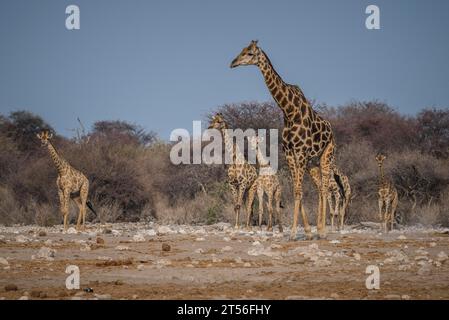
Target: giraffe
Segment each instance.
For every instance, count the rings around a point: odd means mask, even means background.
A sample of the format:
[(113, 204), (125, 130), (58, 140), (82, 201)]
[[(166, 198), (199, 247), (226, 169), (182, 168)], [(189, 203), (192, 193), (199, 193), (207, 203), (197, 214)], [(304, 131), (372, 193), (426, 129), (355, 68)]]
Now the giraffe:
[(271, 168), (262, 151), (258, 146), (260, 141), (264, 141), (262, 137), (253, 136), (249, 138), (249, 143), (252, 148), (256, 150), (256, 158), (259, 164), (259, 175), (249, 190), (248, 194), (247, 211), (247, 228), (250, 229), (250, 221), (255, 193), (257, 192), (259, 203), (259, 227), (261, 227), (263, 214), (264, 193), (268, 198), (267, 206), (269, 215), (267, 230), (272, 232), (273, 200), (276, 210), (276, 219), (278, 223), (280, 232), (283, 232), (281, 220), (281, 187), (278, 176), (275, 171)]
[(387, 156), (380, 154), (376, 155), (376, 160), (378, 164), (379, 170), (378, 202), (379, 212), (379, 219), (383, 227), (384, 232), (388, 232), (388, 223), (389, 221), (391, 226), (390, 229), (392, 230), (394, 226), (395, 214), (398, 203), (398, 195), (397, 190), (393, 183), (390, 179), (385, 177), (383, 169), (383, 163)]
[(293, 241), (296, 237), (296, 231), (298, 223), (299, 211), (301, 211), (306, 235), (309, 239), (312, 237), (311, 230), (302, 202), (302, 183), (304, 174), (310, 165), (319, 165), (321, 177), (321, 184), (316, 186), (319, 192), (319, 199), (317, 219), (317, 229), (319, 237), (326, 238), (326, 227), (325, 223), (326, 209), (326, 203), (330, 174), (334, 166), (334, 155), (336, 147), (330, 123), (319, 116), (309, 104), (302, 91), (298, 86), (285, 83), (274, 68), (265, 52), (257, 46), (257, 41), (251, 41), (231, 63), (231, 68), (246, 65), (255, 65), (260, 69), (269, 90), (275, 101), (282, 111), (284, 116), (284, 127), (282, 135), (283, 147), (287, 162), (292, 176), (294, 192), (294, 209), (293, 222), (290, 237)]
[[(77, 223), (77, 229), (80, 230), (85, 228), (85, 224), (86, 204), (93, 213), (95, 213), (91, 203), (87, 199), (88, 196), (89, 182), (85, 175), (71, 166), (65, 159), (58, 154), (55, 148), (50, 141), (53, 135), (46, 131), (44, 131), (37, 135), (41, 142), (42, 146), (46, 146), (51, 157), (57, 169), (58, 173), (57, 181), (56, 181), (60, 203), (61, 212), (64, 218), (64, 231), (66, 231), (68, 226), (67, 224), (67, 220), (69, 212), (69, 200), (72, 199), (78, 204), (79, 212)], [(83, 225), (81, 229), (81, 219)]]
[[(329, 185), (328, 201), (330, 212), (331, 226), (331, 230), (334, 230), (334, 218), (338, 216), (340, 220), (338, 226), (340, 230), (344, 229), (344, 220), (348, 205), (351, 198), (351, 189), (348, 177), (335, 168), (330, 176)], [(321, 179), (319, 171), (317, 167), (315, 167), (310, 170), (310, 174), (313, 181), (315, 185), (319, 185)]]
[(227, 174), (228, 176), (228, 182), (233, 196), (235, 219), (235, 228), (238, 229), (239, 225), (240, 210), (243, 203), (243, 198), (248, 189), (252, 186), (257, 177), (257, 172), (254, 166), (245, 161), (244, 157), (237, 144), (234, 144), (233, 139), (228, 130), (228, 126), (225, 121), (224, 116), (220, 113), (213, 116), (208, 129), (216, 129), (220, 131), (223, 136), (226, 150), (232, 155), (232, 163), (229, 165)]

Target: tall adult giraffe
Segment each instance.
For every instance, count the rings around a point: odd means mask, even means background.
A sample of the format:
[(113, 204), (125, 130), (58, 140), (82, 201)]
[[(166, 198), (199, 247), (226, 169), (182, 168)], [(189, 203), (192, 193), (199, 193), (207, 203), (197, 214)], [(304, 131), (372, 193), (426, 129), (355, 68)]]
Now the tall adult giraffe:
[(335, 145), (333, 133), (329, 122), (321, 118), (312, 108), (305, 97), (302, 91), (298, 86), (285, 83), (274, 68), (265, 52), (257, 46), (257, 41), (251, 41), (231, 63), (231, 68), (246, 65), (255, 65), (260, 69), (270, 92), (277, 104), (284, 113), (284, 127), (282, 136), (284, 153), (293, 179), (294, 187), (294, 215), (290, 238), (295, 239), (299, 213), (301, 209), (305, 232), (308, 238), (312, 238), (311, 229), (302, 202), (302, 183), (304, 174), (311, 162), (318, 162), (321, 175), (321, 184), (317, 187), (319, 191), (319, 199), (317, 219), (317, 230), (320, 237), (326, 237), (326, 205), (330, 173), (333, 172)]
[[(79, 207), (79, 213), (77, 223), (77, 229), (80, 230), (85, 228), (85, 224), (86, 204), (92, 212), (95, 213), (91, 203), (87, 198), (88, 197), (89, 181), (85, 175), (71, 166), (64, 158), (60, 156), (50, 141), (52, 134), (49, 134), (48, 131), (44, 131), (36, 135), (44, 147), (46, 146), (53, 161), (58, 171), (58, 175), (56, 183), (57, 185), (60, 202), (60, 208), (64, 218), (64, 229), (66, 232), (68, 225), (67, 220), (69, 212), (69, 200), (73, 199)], [(82, 228), (81, 225), (81, 220), (82, 222)]]

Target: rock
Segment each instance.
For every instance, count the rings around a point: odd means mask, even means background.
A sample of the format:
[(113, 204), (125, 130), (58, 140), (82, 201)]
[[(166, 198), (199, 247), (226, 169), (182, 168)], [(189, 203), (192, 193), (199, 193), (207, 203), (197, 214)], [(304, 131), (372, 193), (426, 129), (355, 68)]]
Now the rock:
[(401, 298), (403, 300), (409, 300), (412, 298), (408, 295), (402, 295)]
[(333, 263), (328, 259), (317, 259), (314, 263), (315, 266), (320, 267), (326, 267), (331, 265)]
[(443, 263), (447, 261), (448, 260), (448, 256), (445, 252), (441, 251), (442, 252), (438, 253), (437, 257), (437, 261), (441, 263)]
[(145, 237), (141, 234), (137, 234), (133, 236), (133, 241), (136, 242), (145, 242)]
[(167, 226), (161, 226), (157, 229), (157, 233), (162, 235), (167, 234), (172, 232), (171, 228)]
[(396, 238), (399, 240), (406, 240), (407, 239), (406, 236), (402, 235), (401, 235)]
[(91, 247), (90, 244), (82, 244), (80, 248), (80, 251), (86, 252), (87, 251), (91, 251)]
[(5, 258), (1, 257), (0, 258), (0, 265), (7, 266), (9, 265), (9, 263)]
[(337, 293), (333, 293), (329, 296), (334, 299), (339, 299), (339, 295)]
[(70, 234), (77, 234), (78, 232), (74, 227), (70, 227), (65, 233)]
[(360, 261), (361, 259), (361, 255), (358, 253), (354, 253), (353, 256), (355, 260)]
[(399, 271), (407, 271), (411, 269), (412, 267), (413, 266), (406, 264), (402, 264), (404, 265), (400, 265), (398, 268)]
[(94, 294), (94, 297), (100, 300), (111, 300), (111, 295), (109, 294)]
[(144, 233), (148, 236), (152, 236), (150, 237), (155, 236), (157, 235), (157, 234), (155, 230), (151, 229), (149, 230), (148, 230)]
[(46, 247), (41, 247), (37, 254), (37, 258), (45, 259), (49, 261), (55, 260), (54, 259), (56, 253), (56, 250)]
[(391, 300), (401, 300), (401, 296), (396, 294), (390, 294), (383, 297), (386, 299)]
[(134, 299), (135, 300), (139, 298), (140, 297), (136, 294), (134, 294), (133, 296), (132, 294), (132, 299)]
[(434, 247), (438, 244), (436, 242), (432, 242), (429, 244), (430, 247)]
[(15, 238), (16, 242), (21, 243), (25, 243), (30, 241), (30, 239), (22, 235), (19, 235)]
[(251, 267), (251, 263), (247, 262), (246, 262), (242, 265), (245, 267)]
[(334, 244), (338, 244), (341, 242), (338, 240), (332, 240), (328, 243)]
[(103, 238), (99, 237), (96, 238), (96, 243), (102, 245), (104, 245), (105, 244), (105, 240)]
[(251, 244), (254, 246), (258, 246), (262, 244), (258, 241), (255, 241)]
[(13, 284), (7, 284), (7, 286), (6, 284), (4, 288), (5, 290), (6, 291), (17, 291), (18, 289), (17, 285)]
[(431, 274), (431, 265), (428, 263), (426, 263), (421, 266), (421, 268), (417, 271), (418, 275), (427, 275)]
[(121, 245), (118, 246), (114, 248), (117, 250), (120, 251), (125, 251), (129, 250), (129, 247)]
[(44, 292), (39, 290), (33, 290), (30, 292), (30, 296), (33, 298), (46, 298), (47, 296), (48, 295)]
[(121, 280), (117, 280), (113, 283), (116, 285), (122, 285), (125, 283)]
[(195, 253), (201, 254), (205, 251), (201, 248), (199, 248), (195, 250)]
[(17, 300), (29, 300), (29, 297), (27, 296), (22, 296)]
[(235, 262), (241, 264), (239, 263), (243, 263), (242, 258), (240, 257), (236, 257), (234, 260)]
[(231, 241), (232, 240), (228, 237), (224, 237), (223, 240), (227, 242)]
[(196, 241), (205, 241), (205, 238), (201, 237), (199, 237), (194, 240)]
[(417, 256), (413, 259), (417, 260), (415, 261), (426, 260), (427, 262), (428, 258), (427, 256)]
[(222, 252), (227, 252), (232, 251), (232, 247), (228, 246), (226, 246), (222, 248), (221, 251)]
[(385, 259), (384, 262), (385, 264), (404, 263), (408, 263), (409, 259), (407, 255), (403, 252), (399, 250), (393, 250), (386, 253), (386, 255), (390, 258)]
[(143, 264), (139, 264), (137, 267), (138, 272), (139, 271), (143, 271), (143, 270), (145, 266)]
[(50, 245), (54, 242), (50, 239), (47, 239), (44, 243), (46, 245)]
[(39, 231), (38, 235), (39, 237), (43, 237), (47, 236), (47, 233), (45, 231), (41, 230), (42, 231)]
[(104, 228), (106, 229), (103, 229), (103, 234), (111, 234), (112, 232), (112, 230), (108, 228)]
[(169, 244), (165, 243), (163, 243), (162, 246), (162, 251), (167, 252), (169, 252), (171, 250), (171, 246)]
[(281, 245), (277, 244), (271, 244), (270, 248), (271, 247), (273, 249), (280, 249), (283, 247)]

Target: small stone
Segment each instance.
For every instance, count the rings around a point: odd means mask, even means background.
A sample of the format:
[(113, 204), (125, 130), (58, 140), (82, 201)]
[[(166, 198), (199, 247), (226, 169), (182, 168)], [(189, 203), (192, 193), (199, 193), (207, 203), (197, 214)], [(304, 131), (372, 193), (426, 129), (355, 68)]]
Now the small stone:
[(125, 251), (129, 250), (129, 247), (121, 245), (118, 246), (114, 248), (117, 250), (120, 251)]
[(34, 298), (40, 298), (40, 297), (43, 292), (39, 290), (33, 290), (30, 292), (30, 296)]
[(205, 238), (201, 237), (199, 237), (194, 240), (196, 241), (205, 241)]
[(132, 294), (132, 299), (134, 299), (135, 300), (139, 298), (140, 297), (136, 294), (134, 294), (133, 296)]
[(406, 236), (402, 235), (401, 235), (396, 238), (399, 240), (406, 240), (407, 239)]
[(49, 260), (49, 261), (54, 260), (55, 255), (56, 251), (56, 250), (46, 247), (41, 247), (37, 254), (37, 258), (40, 258), (44, 259)]
[(437, 261), (440, 261), (438, 262), (443, 263), (448, 260), (448, 256), (445, 252), (441, 251), (442, 252), (438, 253), (437, 257)]
[(143, 264), (139, 264), (137, 267), (138, 272), (139, 271), (143, 271), (144, 267), (144, 265)]
[(401, 296), (399, 295), (394, 294), (390, 294), (383, 297), (386, 299), (393, 300), (400, 300), (401, 298)]
[(74, 227), (70, 227), (66, 232), (68, 234), (77, 234), (78, 232)]
[(47, 236), (47, 233), (45, 231), (41, 230), (42, 231), (39, 231), (38, 235), (39, 237), (43, 237)]
[(106, 234), (111, 234), (112, 232), (112, 230), (108, 228), (104, 228), (106, 229), (103, 229), (103, 233)]
[(412, 298), (408, 295), (402, 295), (401, 298), (403, 300), (409, 300)]
[(137, 234), (133, 236), (133, 241), (136, 242), (145, 242), (145, 237), (141, 234)]
[(5, 258), (1, 257), (0, 258), (0, 265), (7, 266), (9, 265), (9, 263)]
[(438, 244), (436, 242), (432, 242), (429, 244), (430, 247), (434, 247)]
[(227, 242), (231, 241), (232, 240), (228, 237), (224, 237), (223, 240)]
[(355, 260), (360, 261), (361, 259), (361, 255), (358, 253), (354, 253), (353, 256)]
[(22, 296), (17, 300), (29, 300), (29, 297), (27, 296)]
[(338, 244), (341, 242), (338, 240), (331, 240), (330, 243), (333, 244)]
[(246, 262), (242, 265), (245, 267), (251, 267), (251, 263), (247, 262)]
[(29, 241), (30, 240), (26, 237), (22, 235), (19, 235), (15, 238), (16, 242), (21, 243), (25, 243)]
[(91, 251), (91, 246), (88, 244), (82, 244), (80, 248), (80, 251), (84, 251), (83, 252), (87, 251)]
[(162, 235), (166, 234), (171, 233), (172, 230), (167, 226), (161, 226), (157, 229), (157, 233)]
[(222, 248), (221, 251), (224, 252), (232, 251), (232, 247), (228, 246), (226, 246)]
[(171, 246), (169, 244), (165, 243), (163, 243), (162, 246), (162, 251), (167, 252), (169, 252), (171, 250)]
[(195, 250), (195, 253), (201, 254), (205, 251), (201, 248), (199, 248)]
[(333, 293), (329, 296), (334, 299), (339, 299), (339, 295), (337, 293)]
[(122, 285), (125, 283), (121, 280), (117, 280), (113, 283), (116, 285)]
[(18, 289), (17, 285), (13, 284), (7, 284), (7, 286), (6, 284), (4, 288), (5, 290), (6, 291), (17, 291)]
[(421, 266), (421, 268), (417, 271), (418, 275), (427, 275), (431, 274), (431, 269), (430, 264), (426, 263)]
[(104, 245), (105, 244), (105, 240), (103, 238), (99, 237), (96, 238), (96, 243), (102, 245)]
[(258, 246), (262, 244), (258, 241), (255, 241), (251, 244), (254, 246)]
[(95, 297), (100, 300), (109, 300), (111, 299), (111, 295), (109, 294), (94, 294)]

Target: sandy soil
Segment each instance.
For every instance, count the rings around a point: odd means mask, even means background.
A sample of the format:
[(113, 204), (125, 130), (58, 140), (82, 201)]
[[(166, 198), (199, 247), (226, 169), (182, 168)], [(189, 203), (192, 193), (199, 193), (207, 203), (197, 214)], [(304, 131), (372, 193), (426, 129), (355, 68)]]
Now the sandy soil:
[[(374, 228), (349, 227), (343, 232), (330, 233), (326, 240), (303, 240), (300, 235), (297, 241), (288, 241), (288, 230), (284, 234), (261, 231), (236, 231), (226, 223), (209, 226), (161, 226), (153, 224), (129, 224), (88, 225), (84, 233), (63, 232), (61, 227), (45, 228), (34, 226), (0, 227), (0, 299), (209, 299), (449, 299), (449, 233), (446, 229), (407, 228), (383, 234)], [(80, 270), (80, 290), (68, 290), (65, 286), (67, 265), (77, 265)], [(364, 284), (368, 276), (365, 272), (368, 265), (377, 265), (380, 270), (380, 290), (368, 290)], [(94, 292), (85, 292), (89, 287)]]

